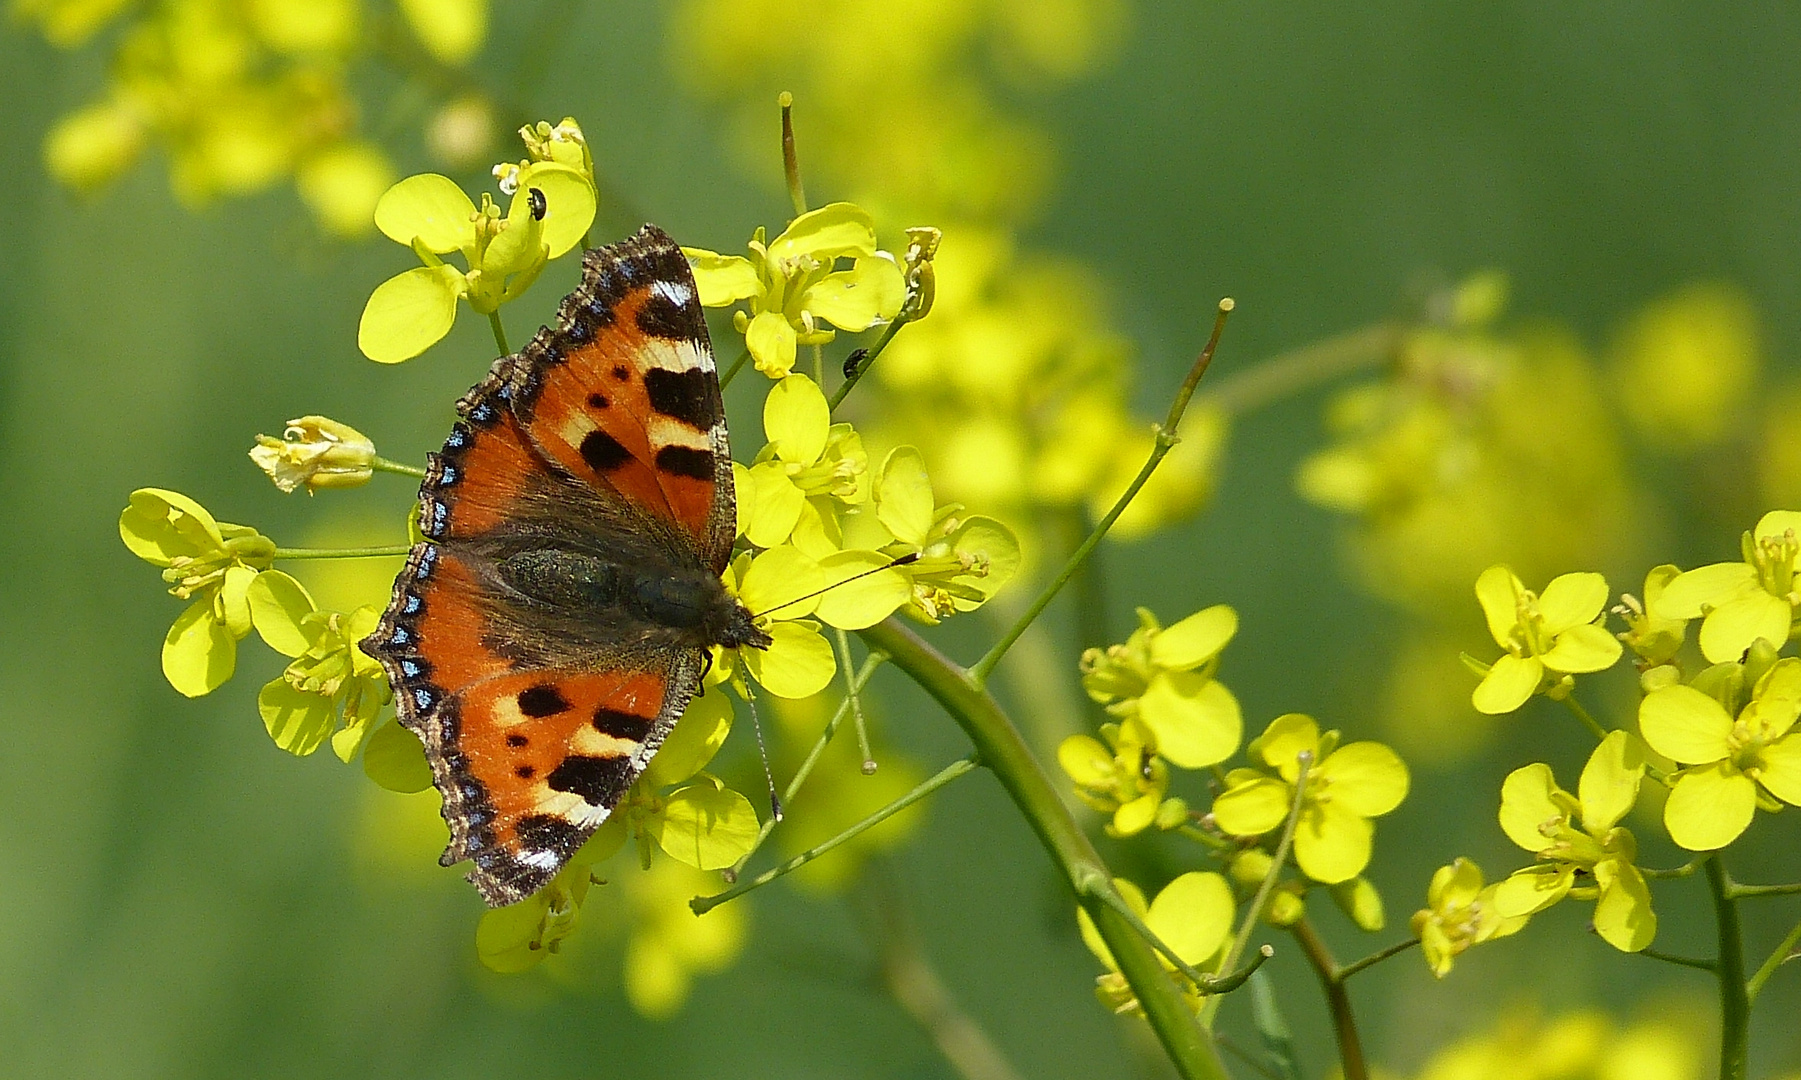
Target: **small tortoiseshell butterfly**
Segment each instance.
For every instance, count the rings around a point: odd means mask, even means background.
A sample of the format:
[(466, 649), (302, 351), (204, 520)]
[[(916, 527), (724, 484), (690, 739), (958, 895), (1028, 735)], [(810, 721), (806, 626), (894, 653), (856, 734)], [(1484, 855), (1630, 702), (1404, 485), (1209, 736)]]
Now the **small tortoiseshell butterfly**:
[(513, 904), (541, 888), (605, 819), (646, 766), (700, 685), (709, 646), (768, 648), (770, 639), (720, 583), (736, 533), (733, 475), (719, 382), (693, 275), (677, 244), (648, 224), (634, 238), (585, 253), (582, 284), (561, 303), (555, 329), (543, 328), (521, 352), (497, 360), (487, 377), (456, 403), (460, 418), (420, 487), (419, 524), (428, 541), (414, 546), (379, 627), (362, 646), (385, 667), (395, 691), (399, 718), (424, 744), (452, 838), (440, 862), (474, 861), (470, 878), (489, 905)]

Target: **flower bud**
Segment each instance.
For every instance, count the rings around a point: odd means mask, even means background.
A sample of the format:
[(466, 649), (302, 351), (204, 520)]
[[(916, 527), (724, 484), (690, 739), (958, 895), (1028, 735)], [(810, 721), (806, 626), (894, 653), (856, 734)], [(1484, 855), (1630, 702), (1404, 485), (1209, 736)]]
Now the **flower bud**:
[(1283, 886), (1272, 892), (1264, 917), (1265, 921), (1274, 926), (1281, 928), (1292, 926), (1306, 915), (1304, 898), (1290, 886)]
[(320, 488), (356, 487), (369, 481), (376, 455), (373, 443), (354, 428), (322, 416), (306, 416), (289, 422), (282, 439), (259, 435), (249, 455), (282, 491), (291, 492), (304, 484), (311, 493)]

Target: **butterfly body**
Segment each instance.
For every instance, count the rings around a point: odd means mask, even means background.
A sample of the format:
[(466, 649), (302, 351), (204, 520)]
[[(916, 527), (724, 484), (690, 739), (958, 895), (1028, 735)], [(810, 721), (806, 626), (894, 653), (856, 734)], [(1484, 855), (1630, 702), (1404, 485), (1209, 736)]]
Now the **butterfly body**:
[(692, 275), (676, 244), (648, 225), (636, 237), (586, 254), (582, 285), (561, 303), (558, 320), (518, 353), (498, 360), (487, 377), (457, 403), (460, 418), (421, 486), (419, 521), (427, 541), (414, 547), (381, 623), (363, 647), (383, 664), (395, 689), (398, 717), (425, 745), (452, 838), (441, 862), (474, 861), (470, 878), (490, 905), (516, 902), (543, 886), (605, 819), (649, 761), (699, 686), (710, 646), (767, 648), (770, 640), (720, 581), (736, 533), (731, 461), (717, 377)]

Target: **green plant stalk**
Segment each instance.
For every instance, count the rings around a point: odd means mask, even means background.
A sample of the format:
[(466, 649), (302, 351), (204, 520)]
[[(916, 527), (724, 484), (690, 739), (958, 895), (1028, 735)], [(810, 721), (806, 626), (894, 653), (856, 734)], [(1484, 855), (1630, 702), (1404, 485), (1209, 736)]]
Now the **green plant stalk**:
[(977, 765), (977, 755), (970, 755), (951, 764), (913, 789), (905, 795), (881, 808), (840, 834), (747, 881), (742, 882), (720, 893), (690, 899), (690, 907), (696, 915), (703, 915), (717, 906), (777, 879), (820, 857), (929, 795), (950, 782), (974, 770)]
[(1717, 973), (1719, 965), (1713, 960), (1695, 958), (1666, 953), (1650, 948), (1646, 948), (1639, 951), (1638, 955), (1677, 966)]
[(1609, 733), (1593, 716), (1570, 695), (1566, 695), (1562, 700), (1567, 709), (1579, 720), (1598, 741), (1603, 741)]
[(973, 678), (893, 617), (859, 632), (872, 648), (881, 650), (945, 708), (970, 737), (983, 765), (992, 771), (1045, 848), (1101, 936), (1140, 1003), (1153, 1030), (1180, 1075), (1189, 1080), (1225, 1080), (1227, 1075), (1211, 1040), (1196, 1021), (1179, 987), (1168, 976), (1154, 950), (1102, 896), (1113, 888), (1112, 876), (1004, 710)]
[(1765, 984), (1774, 973), (1790, 956), (1801, 942), (1801, 923), (1798, 923), (1785, 937), (1771, 953), (1747, 983), (1747, 999), (1753, 1003)]
[(392, 473), (421, 479), (427, 474), (425, 469), (415, 466), (397, 462), (377, 456), (371, 461), (370, 466), (372, 470)]
[(836, 632), (841, 669), (846, 685), (846, 699), (849, 703), (861, 761), (861, 771), (867, 776), (877, 771), (877, 764), (873, 757), (860, 697), (860, 688), (852, 668), (850, 640), (847, 631), (839, 628)]
[(348, 548), (277, 548), (273, 557), (279, 560), (296, 559), (319, 559), (403, 556), (410, 553), (413, 545), (382, 545), (375, 546)]
[(807, 203), (797, 155), (797, 149), (792, 120), (792, 110), (793, 96), (784, 90), (778, 97), (781, 120), (781, 142), (785, 182), (794, 212), (797, 217), (807, 213)]
[(1306, 919), (1302, 918), (1289, 928), (1325, 990), (1339, 1048), (1344, 1080), (1368, 1080), (1368, 1072), (1354, 1015), (1344, 979), (1344, 972), (1337, 965), (1328, 948)]
[(1354, 975), (1364, 970), (1421, 944), (1421, 938), (1413, 937), (1380, 950), (1375, 953), (1343, 966), (1337, 969), (1337, 977), (1340, 982), (1344, 982)]
[(1801, 894), (1801, 883), (1789, 883), (1770, 885), (1746, 885), (1728, 881), (1727, 893), (1728, 899), (1738, 899)]
[(875, 344), (852, 371), (846, 377), (829, 400), (829, 410), (834, 411), (887, 347), (900, 330), (911, 320), (903, 316), (898, 316), (887, 325)]
[(1391, 357), (1404, 336), (1405, 328), (1399, 324), (1379, 323), (1308, 344), (1246, 367), (1219, 381), (1203, 400), (1229, 415), (1241, 415), (1277, 402), (1343, 375), (1363, 368), (1376, 366)]
[(1750, 999), (1744, 969), (1742, 936), (1735, 901), (1730, 894), (1731, 885), (1719, 853), (1715, 852), (1706, 859), (1704, 868), (1715, 910), (1719, 953), (1716, 973), (1720, 988), (1721, 1008), (1721, 1031), (1720, 1080), (1744, 1080), (1747, 1074)]
[(1061, 590), (1077, 573), (1178, 440), (1177, 429), (1199, 382), (1210, 366), (1229, 315), (1236, 305), (1228, 298), (1220, 300), (1210, 337), (1179, 388), (1163, 424), (1157, 428), (1151, 454), (1130, 485), (1072, 554), (1058, 574), (987, 653), (967, 670), (977, 687), (983, 687), (993, 669), (1030, 625), (1035, 622)]
[(509, 355), (513, 352), (509, 346), (499, 314), (497, 310), (488, 315), (494, 338), (502, 356)]
[(752, 356), (747, 346), (729, 367), (720, 379), (720, 385), (722, 392), (733, 381)]

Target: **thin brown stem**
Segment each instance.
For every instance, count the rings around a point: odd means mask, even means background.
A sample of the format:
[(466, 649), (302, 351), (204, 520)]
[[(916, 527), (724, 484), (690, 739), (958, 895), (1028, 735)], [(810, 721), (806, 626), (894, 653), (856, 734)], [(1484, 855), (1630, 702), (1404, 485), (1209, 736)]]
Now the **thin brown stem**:
[(1368, 1072), (1354, 1015), (1342, 972), (1324, 942), (1306, 919), (1302, 918), (1289, 928), (1296, 939), (1324, 989), (1336, 1034), (1344, 1080), (1368, 1080)]

